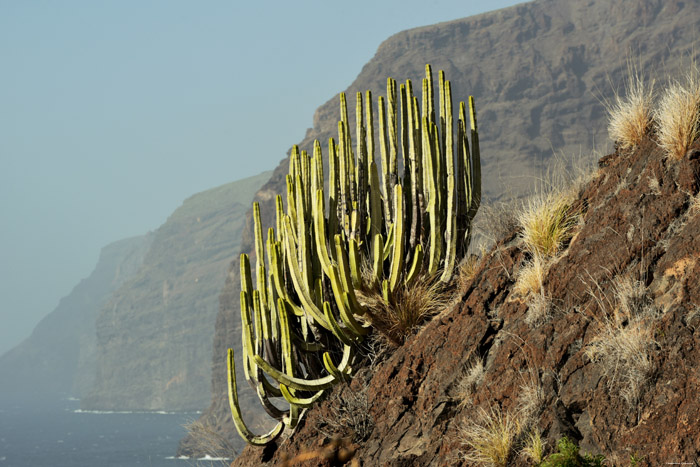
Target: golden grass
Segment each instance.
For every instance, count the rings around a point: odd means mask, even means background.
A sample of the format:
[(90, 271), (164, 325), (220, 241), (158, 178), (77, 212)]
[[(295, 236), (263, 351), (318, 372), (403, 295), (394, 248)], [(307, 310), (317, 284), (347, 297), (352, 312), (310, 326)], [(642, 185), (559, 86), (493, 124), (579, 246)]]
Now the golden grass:
[(527, 250), (533, 255), (554, 256), (559, 252), (564, 242), (571, 238), (577, 217), (570, 212), (571, 198), (568, 194), (558, 191), (553, 191), (534, 196), (523, 209), (518, 218), (521, 229), (521, 238)]
[(657, 135), (659, 144), (666, 152), (670, 156), (677, 159), (683, 158), (689, 148), (700, 135), (700, 70), (694, 65), (686, 75), (684, 80), (672, 82), (664, 92), (654, 116), (658, 126)]
[(633, 67), (628, 66), (628, 76), (625, 86), (626, 95), (622, 96), (616, 93), (613, 102), (606, 105), (609, 116), (608, 125), (608, 133), (612, 140), (617, 142), (622, 149), (631, 149), (637, 146), (650, 131), (653, 123), (654, 82), (646, 83), (642, 75)]
[(492, 408), (488, 411), (481, 408), (476, 418), (463, 424), (460, 429), (460, 434), (463, 444), (467, 447), (467, 451), (463, 454), (464, 460), (479, 464), (500, 467), (507, 466), (513, 454), (514, 441), (520, 432), (520, 425), (517, 419), (508, 413), (504, 413), (498, 408)]

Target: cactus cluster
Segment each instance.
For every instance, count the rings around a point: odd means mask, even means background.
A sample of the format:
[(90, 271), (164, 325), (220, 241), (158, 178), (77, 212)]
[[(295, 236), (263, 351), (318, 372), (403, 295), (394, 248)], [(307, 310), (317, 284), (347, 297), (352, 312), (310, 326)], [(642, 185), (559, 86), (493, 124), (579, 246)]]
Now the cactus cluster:
[[(371, 316), (356, 292), (376, 291), (390, 304), (401, 287), (407, 287), (421, 275), (437, 276), (444, 284), (451, 281), (458, 259), (464, 256), (469, 245), (471, 222), (479, 206), (481, 192), (480, 159), (474, 99), (470, 96), (468, 106), (460, 101), (456, 130), (453, 120), (451, 86), (440, 70), (437, 84), (439, 107), (436, 112), (433, 73), (429, 64), (422, 85), (422, 107), (414, 94), (410, 79), (399, 86), (391, 77), (387, 81), (387, 97), (378, 97), (378, 143), (381, 160), (381, 179), (375, 157), (375, 127), (371, 93), (357, 93), (355, 143), (353, 148), (345, 94), (341, 94), (337, 142), (331, 137), (327, 149), (329, 166), (326, 178), (321, 145), (316, 140), (311, 154), (293, 147), (287, 179), (286, 210), (282, 195), (276, 197), (276, 226), (269, 229), (264, 240), (258, 203), (254, 204), (255, 250), (255, 282), (247, 255), (241, 255), (241, 307), (244, 373), (268, 414), (279, 422), (268, 434), (256, 435), (244, 424), (239, 407), (233, 350), (228, 350), (229, 399), (236, 428), (248, 444), (261, 445), (272, 441), (287, 428), (294, 430), (303, 411), (315, 403), (329, 387), (350, 377), (356, 348), (371, 329)], [(281, 397), (287, 408), (279, 409)]]

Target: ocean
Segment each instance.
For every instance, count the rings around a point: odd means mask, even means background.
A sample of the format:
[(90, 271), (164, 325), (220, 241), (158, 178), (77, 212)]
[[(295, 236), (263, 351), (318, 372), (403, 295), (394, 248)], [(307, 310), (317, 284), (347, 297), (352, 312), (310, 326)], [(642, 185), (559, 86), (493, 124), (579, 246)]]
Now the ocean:
[(84, 412), (79, 410), (79, 401), (72, 399), (45, 405), (0, 399), (0, 467), (120, 467), (143, 466), (161, 467), (224, 466), (230, 463), (220, 459), (182, 459), (174, 457), (179, 440), (185, 435), (186, 431), (183, 425), (197, 418), (197, 413)]

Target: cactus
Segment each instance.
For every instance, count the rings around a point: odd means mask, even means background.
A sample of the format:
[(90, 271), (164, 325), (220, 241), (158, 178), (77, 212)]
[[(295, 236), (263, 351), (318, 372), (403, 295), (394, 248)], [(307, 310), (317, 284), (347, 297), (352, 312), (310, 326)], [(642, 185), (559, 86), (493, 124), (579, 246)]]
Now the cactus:
[[(400, 86), (389, 77), (386, 98), (379, 96), (377, 103), (381, 178), (375, 158), (375, 127), (371, 92), (356, 94), (354, 153), (345, 94), (341, 94), (337, 144), (332, 137), (328, 143), (328, 194), (324, 185), (323, 150), (317, 140), (311, 154), (293, 146), (286, 183), (286, 210), (282, 197), (277, 195), (275, 228), (270, 227), (264, 243), (259, 205), (254, 203), (255, 288), (248, 255), (241, 255), (241, 309), (244, 374), (269, 415), (279, 421), (275, 428), (265, 435), (255, 435), (245, 426), (238, 404), (233, 351), (229, 349), (229, 399), (236, 428), (246, 441), (257, 446), (272, 441), (287, 428), (294, 429), (304, 411), (321, 398), (327, 389), (351, 376), (357, 347), (370, 331), (372, 315), (360, 298), (372, 292), (392, 304), (399, 289), (410, 286), (421, 274), (436, 277), (445, 284), (450, 283), (457, 263), (466, 253), (471, 235), (471, 222), (478, 209), (481, 195), (480, 157), (474, 100), (469, 97), (469, 124), (465, 102), (460, 102), (455, 139), (451, 86), (440, 70), (436, 94), (431, 67), (427, 64), (420, 107), (410, 79)], [(284, 410), (270, 400), (282, 398), (289, 406)], [(404, 170), (399, 174), (399, 151)]]

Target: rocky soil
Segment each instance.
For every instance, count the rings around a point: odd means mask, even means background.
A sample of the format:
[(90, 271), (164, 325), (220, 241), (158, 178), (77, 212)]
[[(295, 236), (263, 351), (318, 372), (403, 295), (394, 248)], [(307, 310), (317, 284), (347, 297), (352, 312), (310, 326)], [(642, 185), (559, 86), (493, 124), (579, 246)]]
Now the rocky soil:
[[(265, 449), (247, 447), (232, 466), (279, 465), (284, 460), (329, 444), (334, 435), (353, 439), (348, 446), (357, 464), (369, 466), (418, 466), (473, 465), (463, 457), (469, 452), (464, 432), (484, 414), (499, 413), (521, 423), (516, 443), (523, 443), (527, 433), (540, 432), (550, 452), (563, 435), (575, 440), (583, 452), (604, 455), (609, 465), (662, 465), (669, 462), (699, 463), (700, 455), (700, 260), (700, 144), (680, 160), (671, 160), (660, 151), (652, 137), (634, 152), (617, 151), (599, 160), (599, 168), (581, 188), (572, 209), (580, 215), (573, 237), (550, 267), (542, 285), (549, 308), (547, 317), (539, 323), (527, 324), (532, 302), (513, 291), (517, 276), (530, 260), (516, 229), (509, 233), (481, 258), (475, 274), (457, 301), (384, 359), (362, 369), (349, 386), (336, 388), (329, 399), (307, 413), (303, 425), (289, 438)], [(636, 351), (613, 361), (614, 346), (597, 358), (589, 352), (609, 329), (608, 343), (635, 333), (643, 338)], [(338, 420), (338, 405), (365, 409), (368, 425)], [(648, 367), (635, 373), (629, 363), (642, 353), (648, 355)], [(483, 377), (467, 384), (469, 369), (479, 362), (484, 365)], [(508, 465), (531, 465), (515, 451)], [(333, 465), (330, 461), (315, 459), (290, 465)]]

